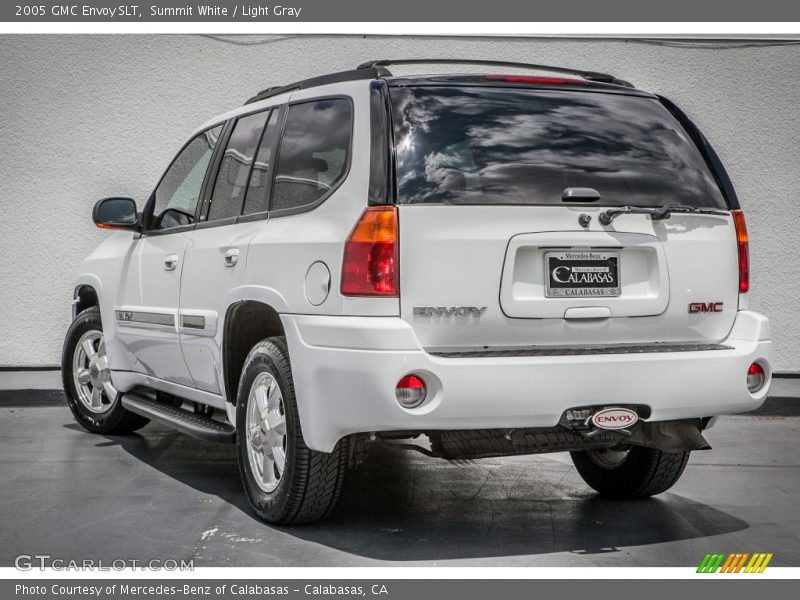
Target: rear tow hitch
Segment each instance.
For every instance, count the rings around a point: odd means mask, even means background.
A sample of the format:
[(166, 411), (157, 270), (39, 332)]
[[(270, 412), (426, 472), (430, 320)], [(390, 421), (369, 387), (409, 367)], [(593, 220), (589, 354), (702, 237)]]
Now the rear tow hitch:
[(587, 407), (567, 410), (561, 420), (560, 424), (589, 439), (604, 433), (620, 433), (620, 441), (630, 445), (646, 447), (668, 452), (680, 452), (688, 450), (704, 450), (712, 448), (702, 434), (703, 426), (702, 418), (665, 421), (645, 421), (640, 418), (643, 413), (649, 417), (650, 412), (647, 407)]
[[(585, 423), (587, 430), (577, 430), (580, 434), (587, 438), (591, 438), (603, 432), (609, 430), (591, 425), (591, 423), (591, 417)], [(621, 434), (625, 436), (632, 436), (632, 432), (628, 429), (620, 428), (612, 430), (616, 433)]]

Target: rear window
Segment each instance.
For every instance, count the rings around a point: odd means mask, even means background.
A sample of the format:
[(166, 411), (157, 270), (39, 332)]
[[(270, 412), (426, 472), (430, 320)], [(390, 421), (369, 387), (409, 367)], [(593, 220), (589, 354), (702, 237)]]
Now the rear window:
[(656, 99), (618, 94), (479, 87), (420, 86), (391, 89), (397, 164), (397, 194), (400, 203), (509, 204), (560, 204), (564, 188), (570, 187), (594, 188), (603, 196), (597, 204), (655, 206), (674, 202), (700, 207), (726, 208), (725, 201), (702, 155), (679, 123)]

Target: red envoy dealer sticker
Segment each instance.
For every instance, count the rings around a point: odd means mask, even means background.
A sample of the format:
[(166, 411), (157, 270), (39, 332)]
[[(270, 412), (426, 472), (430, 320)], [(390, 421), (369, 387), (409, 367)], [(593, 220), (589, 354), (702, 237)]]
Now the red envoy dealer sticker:
[(622, 429), (634, 425), (638, 420), (638, 416), (636, 412), (630, 409), (617, 407), (617, 408), (612, 407), (601, 410), (594, 414), (592, 418), (592, 423), (597, 427), (603, 429)]

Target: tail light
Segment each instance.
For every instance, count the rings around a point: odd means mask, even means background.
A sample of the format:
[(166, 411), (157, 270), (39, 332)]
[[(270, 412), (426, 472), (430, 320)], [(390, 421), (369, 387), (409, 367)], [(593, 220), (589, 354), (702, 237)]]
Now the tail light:
[(742, 211), (737, 209), (732, 211), (736, 231), (738, 252), (739, 278), (739, 293), (747, 293), (749, 290), (749, 241), (744, 214)]
[(766, 374), (764, 368), (758, 363), (753, 362), (748, 369), (747, 378), (747, 388), (752, 393), (758, 392), (764, 385), (766, 381)]
[(489, 81), (494, 81), (512, 83), (551, 85), (573, 85), (586, 86), (588, 81), (578, 78), (545, 76), (519, 75), (487, 74), (483, 77)]
[(419, 406), (424, 402), (427, 391), (425, 383), (419, 376), (411, 374), (404, 377), (397, 384), (395, 392), (396, 398), (399, 404), (405, 408), (415, 408)]
[(340, 291), (345, 296), (370, 296), (397, 297), (399, 292), (398, 221), (397, 208), (393, 206), (379, 206), (366, 208), (345, 244)]

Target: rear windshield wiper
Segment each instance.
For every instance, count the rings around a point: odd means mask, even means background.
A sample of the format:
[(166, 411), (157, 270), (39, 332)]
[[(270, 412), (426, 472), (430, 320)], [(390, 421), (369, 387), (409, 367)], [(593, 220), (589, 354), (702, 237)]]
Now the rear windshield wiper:
[(661, 220), (668, 219), (672, 213), (688, 213), (718, 215), (727, 215), (725, 211), (714, 209), (702, 208), (674, 203), (658, 207), (646, 207), (630, 205), (610, 208), (602, 212), (598, 217), (601, 224), (608, 225), (618, 216), (624, 214), (646, 214), (650, 215), (652, 220)]

